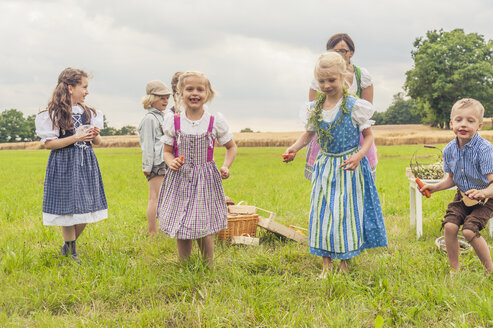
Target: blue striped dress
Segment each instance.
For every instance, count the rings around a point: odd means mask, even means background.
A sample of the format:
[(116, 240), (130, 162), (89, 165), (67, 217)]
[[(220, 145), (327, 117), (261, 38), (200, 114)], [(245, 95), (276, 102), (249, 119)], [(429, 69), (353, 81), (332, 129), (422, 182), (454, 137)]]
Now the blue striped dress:
[(322, 148), (315, 162), (313, 170), (310, 207), (309, 244), (311, 254), (337, 259), (348, 259), (358, 255), (363, 249), (388, 246), (385, 227), (379, 199), (369, 163), (366, 157), (361, 160), (359, 166), (354, 171), (344, 170), (340, 167), (344, 160), (359, 150), (360, 131), (358, 126), (353, 123), (351, 114), (357, 98), (348, 95), (346, 105), (349, 112), (344, 114), (340, 108), (333, 121), (329, 122), (322, 120), (319, 124), (324, 130), (334, 125), (331, 131), (333, 139), (326, 138), (321, 140)]

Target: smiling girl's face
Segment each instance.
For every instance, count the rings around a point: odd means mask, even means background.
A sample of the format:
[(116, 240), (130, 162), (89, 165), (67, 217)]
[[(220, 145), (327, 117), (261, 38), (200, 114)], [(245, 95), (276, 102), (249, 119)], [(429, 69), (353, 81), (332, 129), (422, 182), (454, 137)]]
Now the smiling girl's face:
[(206, 81), (202, 77), (196, 76), (190, 76), (185, 79), (183, 85), (183, 89), (180, 94), (184, 105), (186, 109), (194, 111), (201, 110), (203, 106), (208, 100), (209, 96), (207, 90)]

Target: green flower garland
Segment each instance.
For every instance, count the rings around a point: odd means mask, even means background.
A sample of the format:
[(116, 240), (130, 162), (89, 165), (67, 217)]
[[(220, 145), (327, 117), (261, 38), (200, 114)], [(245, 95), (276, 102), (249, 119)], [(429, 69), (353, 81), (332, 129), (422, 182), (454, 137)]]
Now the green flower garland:
[(336, 127), (340, 126), (342, 119), (344, 115), (351, 112), (346, 107), (348, 92), (346, 88), (343, 88), (343, 98), (342, 103), (340, 107), (342, 112), (336, 121), (328, 124), (330, 126), (326, 129), (322, 128), (321, 123), (323, 119), (323, 105), (326, 99), (326, 94), (323, 92), (318, 92), (316, 97), (314, 106), (310, 116), (308, 120), (309, 125), (313, 125), (316, 129), (316, 132), (322, 149), (324, 149), (327, 144), (332, 142), (333, 138), (331, 131)]

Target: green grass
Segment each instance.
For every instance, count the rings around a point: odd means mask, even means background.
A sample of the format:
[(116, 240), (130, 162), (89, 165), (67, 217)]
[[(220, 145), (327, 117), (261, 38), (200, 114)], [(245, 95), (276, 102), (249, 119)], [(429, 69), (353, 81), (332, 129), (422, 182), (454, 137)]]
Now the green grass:
[[(343, 275), (334, 270), (327, 281), (315, 280), (321, 269), (321, 259), (308, 253), (307, 247), (276, 236), (259, 228), (261, 243), (258, 247), (230, 246), (216, 242), (215, 267), (209, 270), (201, 260), (195, 245), (192, 259), (185, 266), (177, 263), (175, 241), (161, 234), (154, 238), (148, 237), (145, 210), (147, 202), (147, 183), (140, 171), (140, 149), (97, 149), (109, 205), (109, 219), (88, 226), (78, 243), (80, 266), (58, 255), (62, 240), (59, 228), (42, 226), (42, 197), (44, 173), (49, 151), (0, 151), (0, 326), (68, 326), (91, 327), (95, 326), (230, 327), (322, 327), (326, 326), (373, 327), (383, 320), (384, 326), (409, 327), (485, 327), (493, 325), (493, 278), (485, 276), (482, 265), (473, 252), (461, 256), (463, 271), (454, 278), (450, 278), (446, 256), (437, 250), (434, 241), (440, 234), (440, 220), (454, 191), (445, 191), (423, 200), (423, 237), (418, 241), (409, 224), (409, 185), (404, 173), (416, 146), (380, 146), (377, 184), (389, 237), (389, 247), (366, 251), (351, 262), (351, 274)], [(309, 182), (303, 178), (304, 159), (302, 154), (291, 164), (281, 164), (282, 148), (241, 148), (231, 171), (231, 178), (224, 181), (225, 192), (236, 201), (242, 200), (277, 213), (279, 222), (307, 227)], [(224, 150), (217, 149), (217, 163), (223, 162)]]

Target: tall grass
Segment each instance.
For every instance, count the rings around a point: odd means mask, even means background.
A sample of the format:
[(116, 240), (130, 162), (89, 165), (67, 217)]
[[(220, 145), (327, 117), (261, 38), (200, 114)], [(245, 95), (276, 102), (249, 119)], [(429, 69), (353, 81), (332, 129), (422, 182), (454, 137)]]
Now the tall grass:
[[(154, 238), (148, 237), (145, 214), (147, 199), (147, 183), (140, 170), (140, 150), (133, 148), (97, 149), (109, 205), (109, 219), (88, 226), (78, 243), (80, 265), (58, 255), (62, 239), (58, 228), (42, 226), (42, 196), (44, 172), (49, 151), (0, 151), (0, 326), (81, 326), (85, 326), (242, 327), (252, 326), (265, 327), (373, 327), (383, 321), (386, 326), (411, 327), (485, 327), (493, 325), (493, 278), (485, 276), (482, 266), (473, 252), (461, 256), (463, 271), (455, 277), (450, 277), (446, 256), (433, 245), (440, 232), (440, 220), (454, 191), (445, 191), (423, 200), (423, 236), (419, 241), (409, 225), (409, 184), (404, 171), (416, 146), (380, 146), (377, 185), (382, 204), (390, 247), (366, 251), (351, 262), (351, 273), (346, 275), (333, 271), (328, 280), (315, 280), (321, 268), (321, 259), (309, 254), (306, 247), (259, 229), (260, 247), (248, 247), (216, 243), (214, 269), (208, 269), (201, 260), (195, 246), (191, 260), (183, 266), (177, 263), (175, 241), (161, 234)], [(293, 163), (281, 164), (282, 148), (240, 148), (229, 179), (224, 181), (225, 192), (236, 201), (242, 200), (277, 213), (279, 222), (307, 227), (309, 182), (303, 178), (303, 153)], [(216, 150), (217, 163), (222, 163), (224, 151)]]

